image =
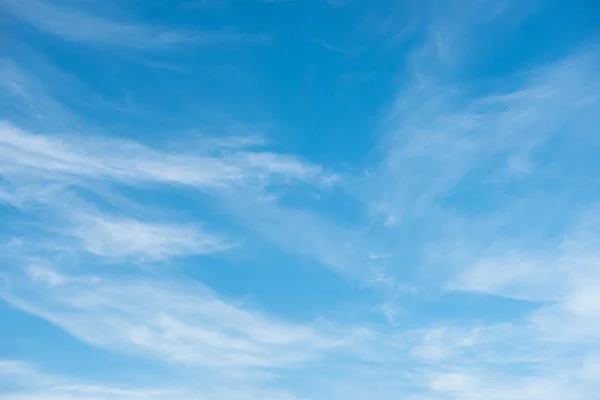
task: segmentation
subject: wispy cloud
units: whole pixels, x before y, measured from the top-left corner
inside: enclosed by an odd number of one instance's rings
[[[75,225],[69,233],[81,241],[82,248],[93,254],[109,257],[130,257],[151,260],[163,260],[173,256],[179,256],[195,254],[209,254],[219,252],[230,248],[234,245],[224,238],[210,234],[197,227],[172,224],[150,223],[127,218],[114,218],[98,215],[85,215],[76,219]]]
[[[236,388],[227,387],[225,381],[213,382],[205,382],[199,386],[198,381],[166,385],[159,382],[145,385],[120,384],[101,382],[92,382],[73,376],[56,375],[45,372],[35,365],[20,361],[10,360],[0,360],[0,383],[5,379],[10,379],[12,383],[0,396],[4,400],[92,400],[139,400],[143,399],[158,400],[190,400],[194,399],[211,400],[216,400],[224,398],[236,400],[252,399],[295,400],[301,400],[285,392],[248,385],[241,384]]]
[[[333,269],[347,276],[358,278],[364,277],[369,271],[365,268],[369,262],[368,256],[370,245],[356,228],[332,221],[314,212],[287,206],[278,201],[262,201],[251,194],[242,197],[238,194],[222,197],[224,207],[239,221],[261,237],[276,245],[285,252],[306,257],[316,261],[323,266]],[[249,208],[253,212],[246,212]]]
[[[577,188],[587,185],[592,177],[586,169],[569,172],[569,164],[559,167],[565,160],[552,159],[545,156],[569,136],[592,146],[596,145],[589,128],[594,114],[592,110],[600,101],[596,93],[599,80],[595,68],[598,58],[598,50],[592,49],[532,71],[514,88],[506,94],[491,94],[473,99],[459,90],[421,81],[416,82],[400,94],[386,123],[390,133],[384,141],[387,150],[385,161],[378,172],[370,178],[380,195],[369,199],[379,228],[373,232],[386,237],[394,236],[425,246],[405,246],[394,251],[398,256],[430,264],[445,265],[438,271],[441,281],[453,274],[460,265],[490,263],[498,266],[510,262],[511,254],[518,255],[525,246],[540,246],[543,239],[557,244],[557,237],[548,237],[546,229],[551,218],[555,227],[567,228],[567,216],[574,216],[595,204],[592,198],[577,199],[578,210],[571,208]],[[543,264],[545,259],[520,262],[521,271],[505,269],[493,278],[499,281],[523,273],[534,264]],[[546,197],[550,187],[560,188],[560,195]],[[553,273],[549,271],[544,275],[536,275],[540,285]],[[518,197],[511,196],[509,192],[518,188],[522,191]],[[391,228],[385,223],[394,217],[395,223]],[[477,270],[473,268],[471,278],[475,283]],[[528,168],[515,168],[515,160]],[[535,226],[526,225],[534,219],[540,223]],[[540,201],[545,202],[546,208],[537,207]],[[470,201],[482,208],[468,207]],[[589,163],[592,159],[586,158],[579,161]]]
[[[461,373],[443,373],[433,376],[430,383],[431,390],[438,398],[447,399],[469,399],[487,398],[497,400],[509,398],[522,400],[533,399],[549,399],[553,400],[587,398],[592,398],[594,389],[589,387],[577,388],[578,380],[570,381],[563,376],[556,374],[558,376],[535,379],[523,379],[515,378],[508,381],[480,374],[472,370],[468,370]],[[577,376],[577,372],[571,375]]]
[[[41,204],[56,207],[70,223],[59,230],[80,239],[81,246],[87,251],[107,256],[131,256],[157,260],[176,255],[212,253],[231,247],[232,243],[214,234],[208,234],[199,229],[179,224],[164,224],[114,216],[99,216],[92,205],[83,204],[65,214],[61,206],[67,200],[74,207],[82,201],[73,189],[78,188],[94,191],[98,190],[91,182],[145,187],[149,184],[179,188],[190,187],[218,199],[226,211],[238,217],[240,222],[288,251],[306,254],[333,268],[352,270],[350,238],[341,228],[315,215],[261,200],[272,191],[293,184],[311,184],[326,189],[341,182],[338,175],[294,156],[260,150],[265,145],[259,141],[240,138],[196,141],[196,151],[178,152],[158,151],[137,143],[112,138],[92,139],[76,136],[48,136],[32,134],[4,122],[0,127],[0,165],[5,182],[0,193],[0,199],[18,208],[31,208]],[[326,236],[333,246],[347,255],[328,251],[329,245],[322,243]]]
[[[303,161],[293,156],[264,152],[252,152],[241,149],[217,148],[201,148],[195,153],[172,153],[160,152],[137,143],[107,137],[103,140],[80,137],[55,137],[38,135],[23,131],[5,122],[0,125],[0,152],[4,170],[13,173],[33,173],[53,179],[72,177],[103,180],[108,179],[137,184],[147,182],[191,186],[199,188],[214,189],[227,186],[262,185],[293,180],[329,183],[335,176],[319,167]]]
[[[469,299],[464,305],[470,311],[472,302],[486,301],[520,305],[520,315],[511,315],[509,325],[465,327],[434,326],[421,332],[415,341],[410,331],[396,343],[425,365],[415,375],[415,384],[424,389],[416,399],[593,398],[598,382],[577,367],[588,362],[587,350],[595,352],[600,324],[597,302],[598,274],[593,270],[599,259],[593,243],[597,243],[597,186],[592,172],[597,169],[592,154],[598,151],[598,143],[594,128],[598,123],[599,54],[597,45],[579,49],[568,56],[510,76],[510,86],[500,82],[466,85],[451,79],[457,66],[469,62],[462,57],[479,33],[475,26],[489,18],[504,25],[515,3],[505,2],[510,7],[487,14],[466,15],[464,26],[434,26],[441,31],[451,31],[439,39],[448,41],[445,46],[433,47],[431,38],[413,55],[413,78],[402,87],[384,123],[385,134],[380,151],[385,157],[379,169],[373,168],[365,180],[373,190],[360,192],[371,206],[373,218],[367,234],[388,244],[396,257],[374,280],[389,285],[408,275],[420,294],[442,287],[450,298]],[[495,315],[480,315],[474,318],[493,319]],[[460,318],[453,309],[449,318]],[[462,18],[448,18],[453,25]],[[522,9],[521,17],[532,10]]]
[[[517,28],[536,12],[544,2],[540,0],[534,0],[525,4],[510,0],[506,1],[486,0],[466,3],[452,0],[432,7],[423,7],[422,12],[427,23],[424,27],[425,42],[412,53],[414,67],[421,72],[426,72],[440,77],[462,66],[468,65],[478,57],[487,56],[488,52],[483,40],[488,32],[494,32],[498,41],[506,40],[516,33]],[[395,35],[394,31],[402,29],[392,25],[388,29],[387,35]],[[395,11],[401,13],[402,7]]]
[[[43,0],[8,0],[3,2],[2,8],[15,17],[28,23],[37,29],[69,41],[134,49],[163,49],[183,44],[210,45],[237,42],[256,43],[265,42],[268,38],[263,35],[255,35],[224,31],[197,31],[162,27],[145,23],[100,15],[97,10],[86,9],[86,4],[67,0],[56,2],[50,2]],[[78,21],[77,25],[72,23]]]
[[[224,374],[233,374],[250,369],[267,369],[288,367],[319,358],[323,353],[344,345],[346,338],[342,332],[329,331],[328,326],[291,324],[223,300],[207,288],[193,283],[170,283],[147,280],[113,279],[105,277],[66,276],[57,271],[29,268],[27,277],[14,276],[10,281],[10,290],[2,294],[3,299],[14,306],[52,322],[81,340],[96,346],[155,357],[174,363],[207,367]]]
[[[12,121],[27,121],[30,123],[34,120],[45,123],[51,120],[59,126],[72,121],[76,119],[72,113],[68,110],[58,101],[48,94],[46,90],[39,84],[38,80],[25,72],[12,60],[2,59],[0,62],[0,85],[3,89],[0,95],[0,99],[3,103],[2,118],[6,118],[10,117]]]

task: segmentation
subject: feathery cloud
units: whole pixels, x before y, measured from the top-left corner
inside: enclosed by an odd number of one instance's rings
[[[81,340],[92,345],[129,353],[138,353],[175,363],[212,368],[223,374],[232,374],[249,369],[264,369],[288,367],[320,358],[323,353],[344,345],[347,338],[339,332],[328,332],[327,326],[291,324],[227,302],[202,285],[190,283],[172,283],[126,278],[118,280],[108,277],[67,276],[50,269],[29,268],[26,276],[11,276],[9,291],[2,293],[2,298],[14,306],[55,324]]]
[[[158,50],[173,47],[179,45],[210,45],[232,43],[259,43],[267,41],[267,37],[263,35],[254,35],[223,31],[205,31],[197,32],[189,30],[168,28],[135,21],[131,21],[99,15],[98,11],[86,10],[85,3],[62,0],[58,2],[50,2],[43,0],[7,0],[3,2],[2,8],[13,16],[30,24],[38,30],[57,36],[65,40],[87,44],[103,45],[124,48],[143,50]],[[77,25],[72,23],[78,21]]]

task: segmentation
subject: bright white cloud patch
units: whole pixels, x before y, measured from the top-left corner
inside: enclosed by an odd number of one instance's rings
[[[127,219],[109,219],[98,216],[83,216],[71,233],[80,240],[84,249],[89,252],[97,255],[111,257],[137,257],[152,260],[159,260],[174,256],[179,256],[195,254],[209,254],[225,250],[232,246],[224,239],[203,232],[199,229],[183,225],[153,224]]]

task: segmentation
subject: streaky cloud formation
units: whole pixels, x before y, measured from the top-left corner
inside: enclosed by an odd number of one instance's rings
[[[95,276],[67,276],[47,267],[32,266],[25,272],[36,288],[20,280],[9,280],[11,291],[2,297],[10,303],[56,324],[86,343],[127,352],[139,352],[164,359],[169,362],[217,368],[223,373],[231,373],[250,368],[276,368],[306,361],[319,357],[322,352],[344,345],[346,340],[343,333],[326,332],[326,327],[293,325],[224,302],[207,288],[192,283],[170,284],[149,280],[145,282],[128,278],[114,279]],[[33,298],[21,299],[21,284]]]
[[[171,154],[157,151],[134,142],[111,139],[99,141],[80,138],[67,139],[63,138],[55,138],[28,133],[6,123],[1,126],[1,138],[3,157],[3,163],[11,163],[15,173],[20,172],[14,167],[19,165],[25,173],[35,169],[46,174],[53,179],[73,176],[87,178],[108,179],[133,183],[153,182],[166,184],[185,185],[206,189],[223,187],[230,185],[257,185],[268,183],[270,179],[285,181],[289,180],[312,181],[327,183],[336,180],[335,176],[324,171],[321,167],[308,164],[293,156],[276,154],[268,152],[254,152],[237,149],[232,151],[227,148],[205,148],[203,154]]]
[[[0,400],[156,400],[477,399],[596,399],[600,386],[600,238],[599,139],[600,113],[600,26],[593,2],[443,1],[433,5],[410,1],[208,1],[161,2],[8,0],[0,5],[6,46],[0,61],[0,319]]]
[[[229,42],[256,43],[264,42],[267,38],[263,35],[252,35],[222,31],[205,31],[195,32],[188,29],[168,28],[142,22],[122,20],[115,18],[100,16],[92,3],[90,9],[86,11],[86,4],[69,0],[56,2],[50,2],[43,0],[32,0],[18,1],[8,0],[3,3],[3,8],[8,12],[39,30],[56,36],[65,40],[87,44],[112,46],[143,50],[158,50],[180,45],[221,45]],[[77,20],[77,25],[72,23]]]
[[[279,400],[292,400],[299,399],[281,392],[264,390],[248,387],[239,390],[224,388],[211,388],[205,387],[201,390],[191,390],[179,388],[174,385],[166,388],[125,385],[121,386],[115,385],[100,385],[80,380],[48,374],[40,370],[37,366],[12,360],[0,360],[0,380],[7,378],[12,380],[20,389],[2,398],[14,400],[37,399],[51,400],[60,399],[72,400],[91,399],[162,399],[177,400],[200,399],[212,400],[225,397],[233,399],[242,399],[248,396],[261,396]]]
[[[142,257],[152,260],[159,260],[174,256],[182,256],[194,254],[209,254],[226,250],[234,245],[219,237],[208,234],[196,228],[178,225],[154,224],[128,219],[110,219],[94,216],[84,216],[73,231],[73,235],[82,241],[82,245],[88,252],[102,256],[113,257],[133,256]]]

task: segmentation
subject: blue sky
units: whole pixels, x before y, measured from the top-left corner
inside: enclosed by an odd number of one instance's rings
[[[153,400],[595,399],[600,390],[600,7],[598,1],[506,0],[440,1],[286,0],[3,0],[0,4],[0,400]]]

